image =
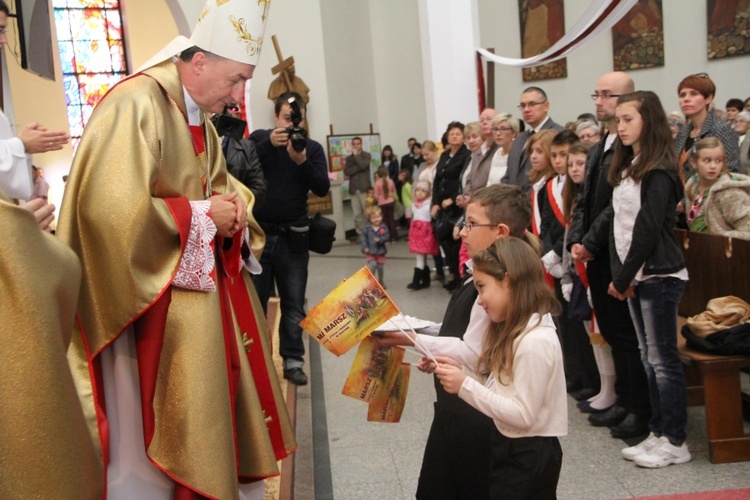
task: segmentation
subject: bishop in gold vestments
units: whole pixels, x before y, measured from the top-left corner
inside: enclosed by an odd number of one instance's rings
[[[69,355],[89,426],[107,468],[109,498],[155,498],[163,492],[176,498],[241,498],[241,484],[277,475],[277,461],[291,453],[296,446],[270,354],[269,332],[250,279],[242,264],[261,252],[265,237],[252,217],[253,195],[227,173],[218,137],[188,90],[203,99],[214,86],[186,81],[181,60],[169,59],[119,83],[101,100],[88,123],[76,155],[62,206],[58,234],[82,260],[83,278],[73,347]],[[204,200],[214,194],[237,192],[246,201],[249,239],[240,232],[230,237],[212,231]],[[226,59],[211,62],[217,69]]]

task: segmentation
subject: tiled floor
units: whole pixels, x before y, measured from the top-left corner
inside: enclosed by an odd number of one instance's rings
[[[312,413],[313,426],[323,410],[327,424],[327,441],[330,470],[317,458],[315,466],[316,498],[335,498],[339,500],[370,499],[405,499],[414,497],[426,438],[431,424],[434,393],[432,377],[413,369],[406,406],[400,424],[379,424],[366,422],[367,405],[340,394],[354,355],[354,349],[339,358],[324,350],[319,350],[319,373],[312,373],[311,386],[301,389],[300,396],[321,399],[311,405],[319,404],[319,414]],[[641,469],[621,458],[620,450],[629,444],[610,437],[607,428],[592,428],[570,399],[569,408],[569,435],[561,439],[564,455],[557,497],[563,499],[607,499],[750,487],[750,463],[714,465],[709,462],[705,433],[705,415],[702,407],[689,409],[688,443],[694,458],[691,463],[658,470]],[[400,241],[390,245],[385,277],[389,294],[404,313],[440,322],[450,295],[439,286],[416,292],[405,289],[411,279],[414,263],[406,242]],[[364,259],[356,244],[340,244],[327,256],[313,255],[310,262],[310,275],[307,293],[309,306],[316,304],[342,279],[346,278],[364,265]],[[309,491],[313,478],[301,478],[298,474],[296,491]],[[315,441],[319,444],[325,437],[326,427],[318,425]],[[416,356],[407,354],[405,361],[416,361]]]

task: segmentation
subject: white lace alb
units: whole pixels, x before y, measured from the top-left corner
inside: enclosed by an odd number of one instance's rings
[[[172,284],[177,287],[187,289],[207,292],[216,291],[214,280],[209,276],[215,266],[215,259],[211,245],[217,231],[214,223],[208,214],[212,202],[207,201],[190,201],[192,214],[190,231],[186,245],[179,267],[178,271]]]

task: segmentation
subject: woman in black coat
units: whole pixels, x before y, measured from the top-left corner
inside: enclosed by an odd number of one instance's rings
[[[453,239],[453,226],[458,220],[462,214],[462,210],[456,203],[456,198],[460,192],[461,183],[460,174],[470,155],[470,152],[464,143],[464,125],[459,122],[451,122],[447,129],[447,145],[438,162],[433,186],[432,205],[431,215],[436,222],[436,236],[446,257],[446,261],[451,274],[451,280],[444,286],[449,290],[454,290],[459,283],[459,260],[460,240]]]

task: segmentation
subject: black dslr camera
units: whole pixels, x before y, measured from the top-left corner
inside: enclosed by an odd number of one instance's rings
[[[232,107],[236,107],[237,105],[232,104],[226,106],[222,113],[214,116],[211,120],[220,137],[230,137],[238,141],[242,139],[247,123],[243,120],[236,118],[229,114],[227,108]]]
[[[299,126],[302,120],[302,115],[300,106],[295,97],[290,97],[287,101],[291,108],[290,117],[294,127],[288,127],[286,130],[293,149],[297,152],[302,152],[306,147],[307,130]]]

